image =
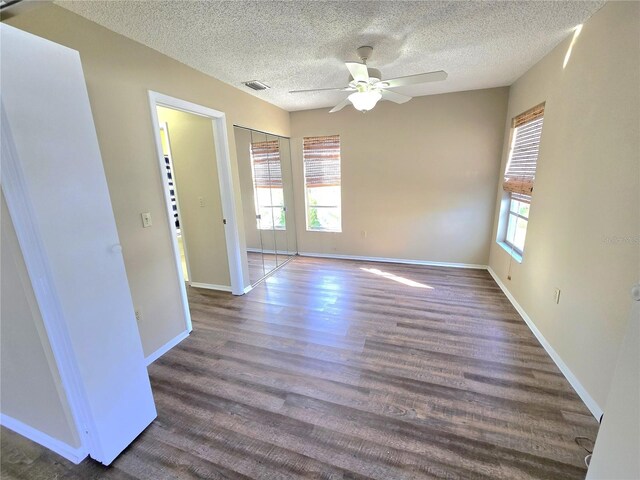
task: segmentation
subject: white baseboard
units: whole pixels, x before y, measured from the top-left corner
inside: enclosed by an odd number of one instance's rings
[[[293,251],[285,251],[287,252],[280,250],[280,251],[265,249],[253,248],[248,247],[246,252],[257,253],[278,254],[280,255],[285,254],[289,256],[293,256],[297,254],[297,252]]]
[[[178,344],[183,340],[188,337],[189,331],[185,330],[177,336],[158,349],[147,357],[145,359],[147,367],[148,366]]]
[[[229,286],[204,283],[193,282],[189,282],[189,286],[196,288],[200,288],[220,291],[231,292],[232,292],[232,288]]]
[[[555,363],[596,419],[599,421],[603,413],[602,409],[587,391],[559,355],[553,348],[538,329],[533,321],[519,304],[491,267],[487,267],[487,269],[495,281],[520,315],[546,351]]]
[[[250,285],[250,286],[245,287],[243,291],[245,295],[246,294],[249,293],[253,288],[254,287]]]
[[[42,446],[54,452],[75,464],[78,464],[88,456],[88,452],[82,447],[73,447],[12,417],[5,414],[0,414],[0,424],[5,427]]]
[[[395,263],[417,265],[432,266],[476,269],[487,269],[486,265],[460,263],[438,262],[433,261],[415,260],[395,258],[361,256],[337,254],[314,253],[308,252],[299,252],[300,256],[323,258],[341,259],[388,263]]]

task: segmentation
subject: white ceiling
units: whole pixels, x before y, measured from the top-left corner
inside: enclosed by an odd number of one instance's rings
[[[363,45],[373,45],[374,51],[368,65],[382,70],[383,79],[443,69],[450,74],[444,82],[400,88],[398,92],[416,96],[510,85],[520,76],[603,5],[605,1],[483,1],[341,1],[327,2],[300,0],[288,1],[143,1],[84,0],[80,1],[56,1],[57,4],[203,72],[290,111],[333,106],[346,97],[342,91],[307,94],[288,94],[289,90],[345,86],[349,77],[344,61],[358,61],[355,49]],[[240,84],[247,80],[259,80],[271,86],[270,90],[255,92]]]

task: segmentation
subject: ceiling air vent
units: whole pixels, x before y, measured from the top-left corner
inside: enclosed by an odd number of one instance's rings
[[[244,85],[254,90],[258,91],[265,90],[270,88],[269,86],[261,82],[256,80],[254,80],[250,81],[242,82]]]

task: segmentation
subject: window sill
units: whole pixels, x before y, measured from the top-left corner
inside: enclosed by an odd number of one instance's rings
[[[342,230],[336,230],[317,228],[308,228],[307,226],[306,231],[309,232],[329,233],[342,233]]]
[[[514,250],[507,244],[505,242],[497,241],[497,244],[500,246],[509,254],[519,263],[522,263],[523,257],[519,253]]]

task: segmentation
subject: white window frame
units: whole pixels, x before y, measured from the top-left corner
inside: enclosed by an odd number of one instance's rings
[[[527,222],[527,232],[528,228],[529,217],[521,214],[517,212],[512,210],[513,203],[517,201],[521,203],[527,203],[515,199],[509,196],[509,202],[507,214],[507,219],[503,242],[511,249],[514,251],[522,258],[524,253],[524,249],[520,249],[512,242],[508,238],[508,234],[513,221],[514,227],[516,229],[517,218],[521,219]],[[526,231],[525,233],[525,242],[526,240]]]
[[[524,247],[526,244],[526,238],[528,231],[532,199],[529,195],[529,202],[513,198],[513,193],[505,192],[508,197],[507,207],[507,211],[502,214],[500,224],[502,228],[498,230],[498,234],[497,243],[518,262],[522,262],[524,253]],[[517,219],[521,219],[527,222],[526,224],[525,237],[523,244],[523,248],[521,249],[508,239],[510,227],[516,228]],[[509,151],[505,174],[506,175],[510,165],[517,137],[517,130],[520,126],[513,126],[510,130]],[[514,201],[529,204],[529,214],[526,216],[512,210]],[[526,112],[514,118],[514,125],[516,119],[527,113]],[[542,140],[541,134],[538,141],[538,148]],[[539,108],[539,105],[529,110],[530,111]],[[543,112],[542,117],[545,117]],[[544,109],[544,102],[542,106]]]
[[[308,187],[306,179],[307,179],[306,164],[304,161],[304,143],[303,145],[303,182],[305,206],[305,223],[306,231],[313,232],[342,233],[342,172],[340,168],[340,185],[336,185],[339,189],[339,194],[338,203],[334,205],[309,205],[309,189],[318,188],[324,188],[322,187]],[[310,207],[315,208],[337,208],[339,212],[339,224],[337,229],[333,229],[318,227],[311,227],[309,224],[309,217]],[[340,165],[341,167],[341,146],[340,148]]]

